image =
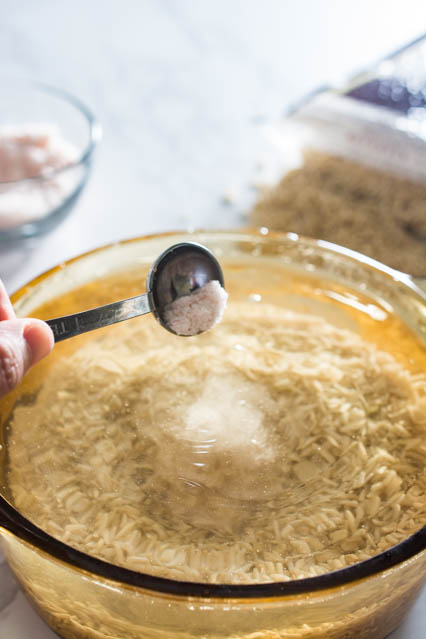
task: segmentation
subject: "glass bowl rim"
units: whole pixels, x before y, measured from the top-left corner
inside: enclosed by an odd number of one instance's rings
[[[28,520],[0,494],[0,528],[35,547],[39,550],[75,569],[124,585],[173,596],[212,600],[235,599],[273,599],[312,593],[350,585],[360,580],[374,576],[413,558],[426,550],[426,525],[397,544],[374,556],[341,569],[311,577],[286,581],[249,584],[223,584],[183,581],[150,575],[113,564],[80,551],[48,534]],[[266,240],[265,235],[274,239],[291,239],[335,253],[340,254],[392,277],[420,295],[425,303],[426,297],[409,276],[384,265],[377,261],[338,245],[288,233],[272,232],[251,228],[245,229],[218,231],[172,231],[135,237],[106,244],[78,255],[46,271],[18,289],[11,297],[12,302],[16,302],[32,287],[75,262],[118,245],[154,239],[186,235],[190,238],[198,235],[224,237],[249,237]]]
[[[43,82],[35,81],[26,82],[22,80],[10,80],[6,80],[2,90],[21,89],[34,90],[40,93],[57,98],[70,105],[80,112],[88,125],[89,133],[89,138],[87,143],[77,159],[70,163],[62,167],[50,170],[41,174],[21,179],[0,181],[0,187],[18,185],[28,183],[33,183],[42,182],[57,176],[82,165],[86,164],[96,147],[102,139],[102,127],[100,122],[89,108],[78,98],[70,92],[64,89]]]

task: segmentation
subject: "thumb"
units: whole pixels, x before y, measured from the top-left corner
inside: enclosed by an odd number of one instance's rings
[[[29,368],[49,353],[53,346],[54,339],[50,327],[41,320],[33,319],[13,319],[0,321],[0,397],[4,396],[18,385]]]

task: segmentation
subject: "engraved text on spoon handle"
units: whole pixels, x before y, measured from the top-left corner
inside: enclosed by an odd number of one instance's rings
[[[152,307],[150,303],[148,294],[143,294],[138,296],[103,306],[67,316],[55,318],[47,321],[54,334],[55,342],[61,341],[77,335],[83,333],[142,315],[152,311]]]

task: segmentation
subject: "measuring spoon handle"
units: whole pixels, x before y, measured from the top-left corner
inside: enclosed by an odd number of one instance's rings
[[[82,312],[47,320],[47,324],[51,327],[54,335],[55,342],[59,342],[77,335],[103,327],[149,313],[153,310],[151,303],[149,294],[143,294],[134,297],[102,306]]]

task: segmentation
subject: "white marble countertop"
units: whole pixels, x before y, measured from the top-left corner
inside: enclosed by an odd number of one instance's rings
[[[0,247],[0,275],[10,292],[51,266],[98,245],[141,234],[191,227],[228,228],[241,223],[250,195],[248,185],[264,152],[258,124],[276,121],[290,103],[317,85],[334,82],[426,31],[426,8],[423,0],[340,0],[261,0],[103,0],[65,2],[21,0],[2,0],[0,4],[0,75],[41,80],[73,91],[94,110],[103,125],[104,139],[98,151],[92,177],[73,214],[52,234],[18,247]],[[48,639],[53,636],[19,592],[0,613],[0,639]],[[421,639],[426,625],[426,593],[424,593],[402,628],[391,639]],[[0,604],[9,580],[6,566],[0,569]],[[235,205],[226,207],[220,202],[229,190],[235,191]]]

